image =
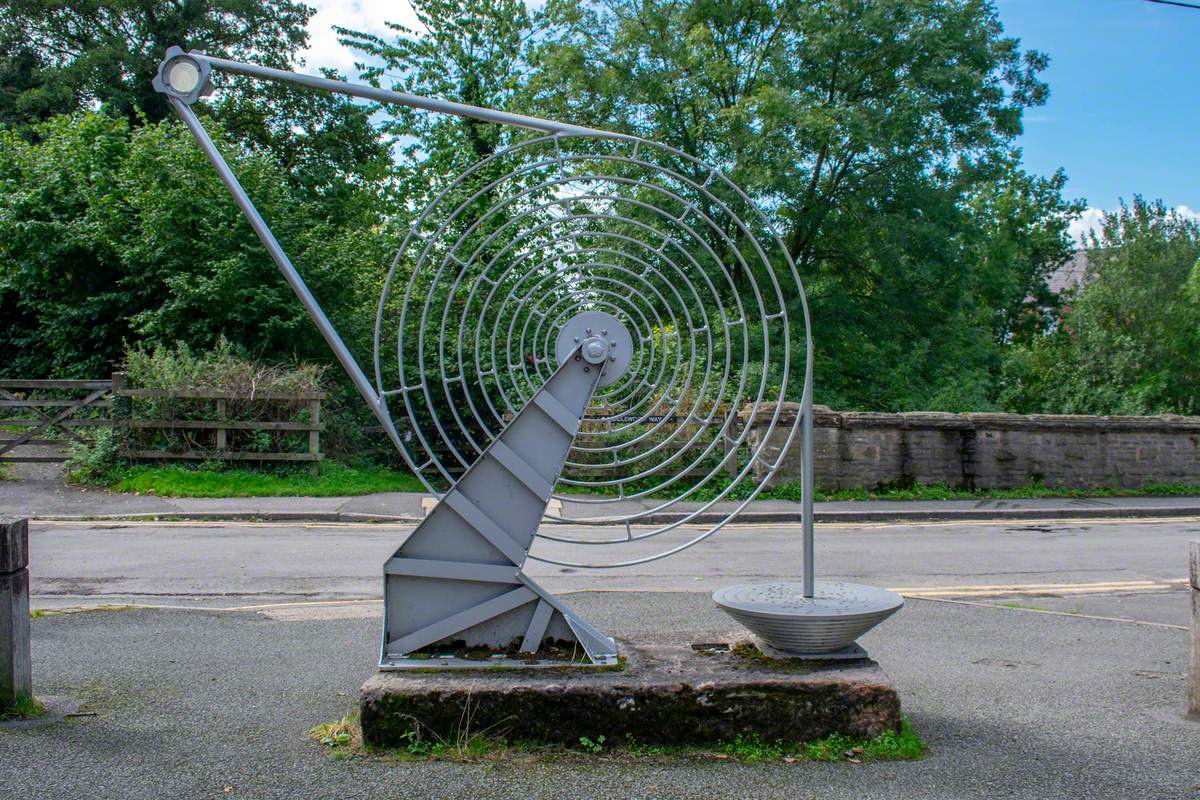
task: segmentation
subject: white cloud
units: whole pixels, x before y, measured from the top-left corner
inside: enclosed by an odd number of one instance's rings
[[[1084,210],[1082,214],[1069,224],[1068,232],[1074,242],[1081,247],[1086,244],[1087,235],[1092,232],[1099,234],[1103,221],[1104,210],[1090,207]]]
[[[334,68],[353,81],[359,76],[354,62],[364,60],[362,54],[358,54],[338,42],[338,34],[333,30],[334,26],[390,37],[395,34],[387,26],[388,21],[412,28],[420,27],[409,0],[310,0],[316,11],[308,22],[309,46],[300,54],[305,63],[301,71],[316,74],[322,68]]]
[[[1182,217],[1193,221],[1200,222],[1200,212],[1194,210],[1185,205],[1176,206],[1175,212]]]

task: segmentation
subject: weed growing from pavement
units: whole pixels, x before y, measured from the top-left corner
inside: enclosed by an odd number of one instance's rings
[[[582,750],[595,754],[603,753],[605,747],[606,737],[603,735],[598,735],[595,739],[585,736],[580,737],[579,741],[579,745]]]
[[[135,606],[125,605],[101,604],[96,606],[35,609],[30,611],[30,619],[36,619],[81,613],[104,612],[116,612],[133,610]]]
[[[308,731],[307,736],[330,749],[337,760],[358,756],[403,762],[424,761],[450,761],[463,762],[510,759],[558,760],[564,758],[602,758],[607,760],[674,759],[689,761],[726,760],[745,764],[811,761],[861,763],[874,761],[915,760],[923,757],[926,745],[904,717],[900,732],[888,731],[871,738],[857,738],[836,734],[806,742],[767,741],[757,734],[737,736],[733,741],[702,745],[669,745],[646,743],[628,735],[623,742],[610,741],[603,735],[580,737],[576,747],[509,739],[483,731],[471,731],[469,717],[449,741],[416,728],[404,733],[400,747],[382,748],[363,744],[357,713],[352,713],[335,722],[316,726]]]
[[[309,729],[306,733],[307,737],[334,750],[335,757],[344,758],[354,751],[362,749],[361,729],[358,723],[358,717],[356,712],[352,712],[336,722],[320,724]]]
[[[33,697],[27,696],[19,696],[15,702],[6,708],[0,708],[0,721],[28,720],[42,718],[47,714],[45,707]]]

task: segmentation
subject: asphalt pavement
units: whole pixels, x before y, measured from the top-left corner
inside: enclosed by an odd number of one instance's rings
[[[413,528],[405,525],[345,525],[325,523],[75,522],[34,521],[31,525],[31,574],[34,607],[125,602],[211,605],[378,598],[381,591],[381,565]],[[1200,519],[1176,519],[921,523],[821,525],[816,529],[818,575],[943,596],[978,596],[992,586],[1075,593],[1090,586],[1101,591],[1180,589],[1186,577],[1188,540],[1200,538]],[[793,525],[735,525],[672,557],[620,569],[587,569],[530,561],[525,571],[552,591],[712,591],[730,583],[801,575],[800,527]],[[533,555],[613,562],[652,555],[688,540],[701,530],[685,528],[630,544],[588,547],[541,541],[534,545]],[[545,525],[542,532],[558,537],[599,535],[596,529]]]
[[[921,762],[817,764],[581,754],[554,758],[502,758],[475,763],[410,763],[363,755],[340,761],[303,733],[350,711],[378,653],[380,566],[412,526],[380,524],[35,520],[30,527],[33,607],[94,609],[33,619],[35,682],[38,695],[68,698],[89,714],[26,730],[0,725],[0,796],[27,798],[756,798],[1134,798],[1200,799],[1200,722],[1184,719],[1189,612],[1184,583],[1188,540],[1200,538],[1200,517],[1176,515],[1158,519],[1064,519],[821,524],[817,532],[819,574],[901,589],[908,599],[904,609],[862,641],[898,684],[905,712],[930,749]],[[712,590],[737,581],[799,576],[798,527],[792,523],[735,526],[672,558],[617,570],[530,563],[529,572],[604,631],[700,641],[728,634],[733,626],[709,600]],[[684,529],[644,542],[569,550],[635,559],[696,531]],[[591,527],[546,526],[551,535],[585,538],[608,534]],[[534,552],[554,560],[568,551],[550,541]]]
[[[96,716],[75,718],[39,729],[0,732],[0,791],[8,797],[35,798],[478,798],[946,798],[1192,798],[1200,797],[1200,725],[1182,718],[1186,632],[1172,628],[913,599],[899,615],[863,639],[865,645],[896,679],[907,715],[930,747],[922,761],[863,764],[765,763],[746,765],[719,760],[583,755],[550,759],[511,758],[477,763],[398,763],[368,756],[339,760],[303,735],[308,726],[336,719],[353,708],[357,687],[370,674],[377,647],[378,617],[277,619],[254,612],[139,610],[71,614],[33,620],[38,692],[76,697]],[[698,639],[730,627],[704,593],[665,592],[624,594],[585,592],[567,598],[587,618],[609,630]]]

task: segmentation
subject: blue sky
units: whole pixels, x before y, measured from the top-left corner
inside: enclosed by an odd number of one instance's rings
[[[1200,211],[1200,11],[1150,3],[1145,0],[993,0],[1008,34],[1019,37],[1024,47],[1044,51],[1052,60],[1043,77],[1052,88],[1048,103],[1027,113],[1025,131],[1020,141],[1028,170],[1047,175],[1062,167],[1068,175],[1067,197],[1086,198],[1092,210],[1072,228],[1077,233],[1095,222],[1101,209],[1112,210],[1135,193],[1163,201],[1189,215]],[[354,55],[337,43],[332,24],[386,34],[385,20],[416,27],[408,0],[309,0],[318,9],[309,25],[311,44],[304,55],[309,68],[326,65],[353,75]]]
[[[1020,141],[1028,170],[1047,175],[1062,166],[1069,177],[1067,196],[1086,198],[1092,208],[1112,209],[1136,193],[1190,210],[1200,210],[1200,11],[1133,0],[995,0],[1005,31],[1020,38],[1024,47],[1042,51],[1052,58],[1044,77],[1051,87],[1049,103],[1026,114],[1025,134]]]

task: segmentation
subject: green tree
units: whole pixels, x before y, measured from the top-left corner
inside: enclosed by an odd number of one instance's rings
[[[257,61],[284,68],[307,40],[306,24],[313,9],[292,0],[106,0],[0,0],[0,42],[20,44],[20,50],[10,51],[0,64],[0,73],[19,74],[23,85],[17,96],[0,105],[0,123],[18,127],[47,117],[47,110],[58,113],[96,102],[135,121],[142,114],[152,123],[168,116],[169,108],[150,83],[167,48],[175,44],[214,55]]]
[[[38,129],[38,143],[29,143],[12,132],[0,132],[0,303],[11,315],[0,335],[0,361],[6,374],[17,376],[96,376],[112,368],[127,343],[185,343],[197,350],[210,349],[222,335],[242,350],[276,362],[300,358],[329,361],[328,349],[183,126],[167,120],[130,131],[128,122],[93,112],[52,119]],[[288,183],[283,166],[269,153],[238,147],[210,120],[212,134],[314,291],[360,355],[367,355],[374,293],[372,279],[389,251],[379,210],[368,198],[356,197],[338,218]],[[374,187],[361,186],[359,193],[374,196]]]
[[[345,42],[379,64],[363,71],[362,78],[378,86],[386,82],[394,90],[442,98],[472,105],[516,111],[522,103],[522,89],[528,79],[527,44],[533,34],[532,20],[523,0],[419,0],[413,3],[421,31],[390,23],[396,34],[392,39],[340,28]],[[421,207],[436,183],[495,153],[503,144],[521,136],[521,132],[472,119],[432,113],[389,105],[382,110],[390,117],[385,129],[402,138],[398,176],[400,192],[411,206]]]
[[[1056,330],[1010,352],[1006,366],[1005,404],[1020,412],[1107,414],[1200,414],[1200,238],[1200,224],[1179,215],[1159,201],[1147,202],[1137,195],[1132,202],[1105,216],[1101,230],[1089,237],[1088,268],[1083,285],[1070,296]]]
[[[720,167],[768,208],[804,279],[812,300],[818,355],[817,399],[840,407],[982,409],[993,405],[1003,346],[1037,328],[1036,299],[1046,299],[1045,276],[1070,253],[1065,224],[1076,207],[1062,200],[1063,176],[1044,179],[1026,174],[1012,148],[1025,108],[1044,102],[1049,89],[1038,77],[1048,59],[1004,35],[992,4],[984,0],[734,0],[549,0],[544,11],[545,32],[529,57],[536,69],[529,84],[530,101],[547,115],[638,133]]]

